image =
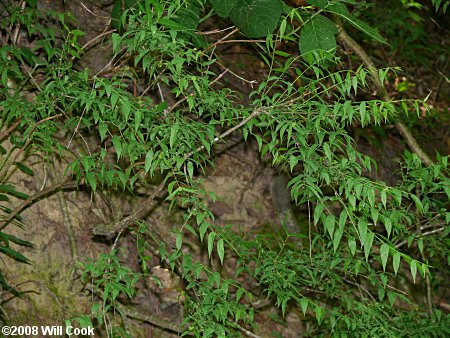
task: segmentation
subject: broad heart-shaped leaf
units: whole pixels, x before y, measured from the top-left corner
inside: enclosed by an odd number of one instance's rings
[[[336,43],[335,34],[337,33],[337,29],[335,25],[332,21],[325,17],[321,15],[317,15],[304,25],[304,26],[301,32],[299,43],[300,43],[300,50],[302,54],[306,57],[306,55],[312,52],[325,51],[334,53],[336,47]]]
[[[230,13],[230,18],[232,21],[247,37],[252,38],[264,36],[271,33],[276,27],[281,16],[283,5],[282,0],[237,0],[236,3]]]
[[[216,12],[219,16],[224,17],[228,17],[231,11],[236,4],[239,0],[209,0],[209,1]]]
[[[312,5],[318,7],[322,9],[325,9],[329,3],[328,0],[309,0],[306,2],[310,5]]]

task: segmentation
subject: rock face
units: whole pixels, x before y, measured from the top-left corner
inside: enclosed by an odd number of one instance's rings
[[[278,223],[286,228],[289,233],[297,233],[299,229],[298,228],[297,222],[293,211],[293,207],[289,191],[287,187],[288,180],[284,175],[280,174],[274,177],[272,181],[271,188],[271,192],[272,200],[276,215]]]
[[[93,41],[97,37],[106,32],[112,29],[111,24],[111,12],[114,4],[114,0],[101,0],[95,1],[91,0],[83,1],[50,1],[38,1],[38,8],[44,12],[52,10],[62,13],[66,13],[72,15],[76,22],[77,27],[86,34],[79,39],[80,46],[92,41],[86,52],[82,57],[74,66],[79,69],[89,69],[90,74],[96,74],[105,68],[109,63],[113,56],[110,43],[103,43],[105,37],[101,37]]]

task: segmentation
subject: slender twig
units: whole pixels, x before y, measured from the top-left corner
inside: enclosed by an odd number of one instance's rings
[[[84,45],[80,48],[85,49],[94,42],[98,39],[106,35],[113,33],[117,31],[118,30],[114,29],[112,30],[106,31],[98,35],[84,44]]]
[[[262,109],[261,109],[253,111],[248,117],[247,117],[240,122],[240,123],[224,132],[219,136],[214,138],[213,142],[212,140],[212,145],[221,139],[222,139],[226,137],[233,132],[243,126],[256,116],[262,113],[267,113],[267,111]],[[185,155],[185,159],[190,157],[195,153],[199,152],[205,148],[204,144],[195,150]]]
[[[82,1],[81,4],[83,8],[84,6],[84,9],[94,16],[105,19],[111,19],[111,17],[103,16],[96,14],[88,8],[86,6]]]
[[[192,93],[188,96],[186,96],[179,100],[170,107],[169,107],[165,113],[165,115],[169,114],[171,112],[182,103],[186,101],[188,97],[195,95]],[[227,72],[231,72],[230,71],[227,67],[222,73],[218,75],[215,79],[208,84],[209,88],[210,87],[223,77]]]
[[[351,48],[358,56],[369,70],[378,95],[383,101],[387,102],[392,101],[382,83],[376,68],[373,62],[365,51],[354,39],[349,36],[343,27],[340,18],[336,17],[334,18],[338,28],[338,32],[337,39]],[[395,123],[398,130],[412,151],[417,154],[424,164],[428,166],[432,164],[433,162],[429,156],[425,153],[407,126],[399,121]]]
[[[258,335],[257,335],[243,327],[237,324],[235,324],[238,329],[242,332],[249,337],[254,338],[262,338]]]
[[[12,39],[12,43],[15,47],[19,42],[19,36],[20,28],[21,26],[19,22],[16,26]],[[25,8],[26,6],[26,1],[22,1],[21,6],[21,7],[22,12]]]
[[[312,263],[312,228],[311,230],[312,225],[311,218],[311,214],[310,201],[307,202],[308,210],[308,230],[309,248],[309,254],[311,265]]]
[[[356,286],[361,290],[367,293],[372,300],[375,301],[375,299],[374,297],[366,288],[359,284],[351,281],[345,278],[342,278],[343,281],[349,284]]]
[[[431,315],[433,311],[432,294],[431,286],[430,275],[428,274],[425,275],[426,287],[426,299],[428,307],[428,313]],[[424,253],[422,253],[422,260],[425,261],[426,261]]]
[[[155,199],[163,190],[165,186],[166,181],[164,179],[159,185],[150,195],[143,203],[141,203],[137,210],[130,215],[114,223],[111,228],[114,232],[118,232],[118,234],[113,245],[113,251],[117,245],[119,238],[124,231],[131,225],[141,218],[150,210],[155,206],[157,202]]]
[[[229,27],[224,29],[218,29],[211,31],[202,32],[198,32],[198,34],[205,35],[216,34],[232,29],[236,27],[234,26]]]
[[[427,232],[422,233],[421,236],[426,236],[434,234],[440,232],[444,230],[444,227],[440,227],[442,228],[435,229]],[[396,245],[396,247],[397,249],[404,245],[408,243],[408,241],[406,240]]]
[[[221,67],[228,70],[230,73],[239,79],[245,82],[250,84],[252,86],[258,82],[255,80],[248,80],[244,78],[236,73],[232,71],[222,64],[216,60],[215,63],[216,63]]]
[[[155,73],[154,72],[153,76],[157,86],[161,100],[161,102],[164,102],[165,100],[161,87],[158,81]]]
[[[230,40],[222,41],[218,43],[217,44],[217,45],[221,44],[234,43],[255,43],[261,42],[263,43],[267,41],[263,40],[258,40],[240,39],[236,39],[234,40]]]
[[[216,47],[217,45],[221,43],[229,37],[233,35],[234,34],[240,30],[236,28],[234,30],[227,34],[223,37],[212,44],[206,48],[203,52],[204,55],[209,49]]]
[[[76,127],[66,147],[68,149],[69,149],[73,140],[74,136],[78,133],[80,125],[86,111],[86,106],[83,110]]]

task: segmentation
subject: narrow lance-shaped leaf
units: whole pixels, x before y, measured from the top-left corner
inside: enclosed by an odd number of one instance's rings
[[[358,230],[360,238],[361,244],[361,246],[364,246],[365,244],[367,233],[367,227],[368,225],[366,221],[364,220],[360,220],[358,224]]]
[[[222,265],[223,265],[224,257],[224,243],[223,239],[219,239],[219,241],[217,243],[217,249],[218,255]]]
[[[306,312],[308,307],[308,303],[309,303],[307,298],[302,298],[300,301],[303,314],[306,315]]]
[[[356,252],[356,242],[354,238],[350,238],[348,241],[348,245],[351,255],[354,256]]]
[[[316,225],[318,222],[323,211],[324,207],[324,205],[323,204],[319,204],[315,207],[314,214],[314,224]]]
[[[366,262],[368,261],[368,257],[371,251],[373,241],[374,237],[374,236],[373,232],[368,232],[366,238],[365,247],[364,245],[364,250],[365,254]]]
[[[216,234],[215,232],[210,232],[208,236],[208,254],[210,259],[211,257],[213,247],[214,241]]]
[[[383,268],[384,272],[385,271],[387,260],[388,260],[389,252],[390,249],[388,244],[384,243],[383,243],[380,248],[380,252],[381,260]]]
[[[333,215],[328,215],[324,223],[325,227],[329,234],[330,238],[333,238],[333,236],[335,225],[335,216]]]
[[[411,274],[413,279],[414,284],[416,280],[417,270],[417,262],[415,260],[411,260],[410,267]]]
[[[397,275],[398,269],[399,269],[400,261],[400,254],[399,252],[395,252],[394,256],[393,257],[393,267],[395,275]]]
[[[182,243],[182,234],[180,231],[177,235],[176,240],[176,249],[179,250],[181,249]]]

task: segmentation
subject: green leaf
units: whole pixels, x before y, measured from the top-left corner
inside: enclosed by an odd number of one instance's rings
[[[396,293],[388,291],[387,293],[390,305],[393,306],[395,302],[397,295]]]
[[[417,262],[415,260],[411,260],[410,266],[410,270],[413,280],[414,284],[416,280],[417,268]]]
[[[178,252],[181,248],[182,244],[182,232],[180,232],[177,234],[176,241],[176,248]]]
[[[373,209],[374,205],[375,199],[375,192],[372,188],[371,190],[369,190],[367,195],[368,201],[370,205]]]
[[[324,205],[323,204],[319,204],[315,207],[314,214],[314,224],[315,226],[318,222],[323,211],[324,207]]]
[[[411,197],[415,203],[416,207],[417,208],[419,212],[423,214],[424,211],[422,203],[418,197],[416,195],[412,194],[411,193]]]
[[[199,228],[199,233],[201,242],[202,242],[207,229],[208,229],[208,223],[204,222],[206,223],[201,224],[201,226]]]
[[[112,141],[114,147],[117,155],[117,159],[120,159],[122,151],[122,145],[120,141],[120,138],[116,136],[113,136]]]
[[[11,185],[7,184],[4,184],[0,185],[0,192],[3,192],[7,194],[23,200],[24,200],[30,197],[26,194],[18,191]]]
[[[30,261],[24,256],[18,252],[8,247],[2,246],[0,244],[0,252],[4,253],[6,255],[15,260],[23,263],[30,264]]]
[[[395,275],[397,275],[397,273],[399,268],[400,262],[400,257],[401,257],[399,252],[395,252],[394,256],[393,257],[393,267]]]
[[[2,241],[7,242],[11,241],[12,242],[19,245],[27,247],[33,247],[33,244],[30,242],[20,239],[15,236],[4,233],[0,231],[0,236],[2,240]]]
[[[15,164],[18,168],[20,170],[26,174],[32,176],[34,176],[34,171],[32,169],[25,165],[19,162],[15,162]]]
[[[334,252],[335,254],[340,243],[343,233],[344,232],[340,229],[337,229],[334,234],[333,243]]]
[[[208,236],[208,254],[210,259],[211,257],[213,247],[214,241],[216,234],[215,232],[210,232]]]
[[[384,225],[387,232],[388,237],[389,239],[392,229],[392,223],[390,219],[386,217],[384,219]]]
[[[308,304],[309,302],[307,298],[302,298],[300,301],[302,310],[304,315],[306,315],[307,307],[308,309]]]
[[[171,127],[169,143],[170,148],[173,148],[175,142],[179,127],[179,123],[177,122]]]
[[[384,243],[383,243],[380,248],[380,252],[381,260],[383,268],[384,272],[386,267],[386,266],[389,255],[389,252],[390,248],[388,244]]]
[[[198,25],[200,20],[200,7],[194,2],[191,1],[187,3],[187,7],[177,11],[177,17],[175,21],[181,24],[186,28],[187,28],[186,32],[189,33],[197,28]]]
[[[386,207],[386,189],[385,191],[384,189],[380,191],[381,200],[381,204],[382,202],[385,209]]]
[[[368,225],[366,221],[364,220],[360,220],[358,224],[358,230],[360,238],[361,244],[363,247],[364,245],[366,240],[367,230]]]
[[[341,211],[339,219],[339,229],[343,231],[344,227],[345,227],[348,216],[348,211],[344,209],[344,210]]]
[[[423,253],[423,248],[424,250],[423,244],[423,240],[424,239],[420,238],[417,243],[418,245],[419,250],[422,255]]]
[[[328,143],[324,143],[323,146],[324,151],[327,158],[330,163],[331,163],[332,159],[332,153],[330,149],[330,147]]]
[[[290,171],[292,172],[294,168],[298,163],[299,160],[298,159],[296,156],[291,155],[289,159]]]
[[[305,58],[307,54],[319,51],[325,51],[330,52],[334,54],[336,47],[336,43],[335,34],[337,34],[337,29],[335,25],[332,21],[325,17],[321,15],[317,15],[304,25],[304,26],[301,32],[299,42],[300,46],[300,50]]]
[[[219,241],[217,243],[217,249],[218,255],[222,265],[223,265],[224,255],[224,243],[223,239],[219,239]]]
[[[359,30],[365,33],[365,34],[382,43],[387,43],[385,39],[374,29],[364,22],[356,18],[348,12],[347,8],[341,3],[333,3],[326,7],[326,10],[343,18],[352,25]]]
[[[224,17],[228,17],[231,11],[236,4],[239,0],[209,0],[209,1],[216,12],[219,16]]]
[[[192,162],[188,162],[187,164],[187,168],[188,174],[191,179],[193,178],[193,170],[194,172],[193,164]]]
[[[149,169],[150,170],[154,155],[153,150],[149,150],[146,155],[145,159],[145,163],[144,167],[145,173],[148,173]]]
[[[366,261],[368,261],[368,257],[371,251],[373,241],[374,237],[374,235],[372,232],[368,232],[370,233],[367,233],[366,240],[364,248],[365,255]]]
[[[317,320],[319,324],[321,323],[324,315],[324,311],[323,307],[319,306],[316,306],[316,307],[315,311]]]
[[[230,13],[230,18],[235,25],[249,38],[253,38],[265,36],[273,32],[277,25],[281,16],[283,4],[280,0],[237,0]]]
[[[113,7],[111,11],[112,25],[115,28],[119,28],[120,18],[124,11],[125,10],[131,7],[135,2],[134,0],[115,0],[114,3]],[[119,35],[117,34],[113,34],[117,36]]]
[[[162,18],[158,20],[158,23],[167,28],[174,31],[182,31],[186,29],[186,27],[185,26],[167,18]]]
[[[94,174],[90,172],[87,172],[85,176],[86,181],[92,189],[94,193],[96,191],[97,183]]]
[[[328,3],[328,1],[326,0],[308,0],[307,3],[314,6],[318,7],[322,9],[325,9]]]
[[[330,214],[331,215],[328,215],[324,223],[325,227],[329,234],[330,238],[333,238],[333,236],[335,225],[335,216]]]
[[[108,129],[107,125],[104,121],[100,121],[99,124],[99,128],[98,126],[100,137],[100,138],[101,143],[104,139],[106,135],[106,133]]]
[[[350,238],[348,241],[348,244],[351,255],[354,256],[356,252],[356,242],[354,238]]]
[[[36,8],[37,4],[37,0],[25,0],[25,1],[30,7],[35,8]]]
[[[380,301],[382,301],[384,299],[385,293],[385,289],[381,287],[379,287],[378,290],[378,296]]]
[[[377,209],[375,208],[371,208],[371,216],[373,220],[374,225],[376,225],[376,224],[378,220],[379,213]]]

